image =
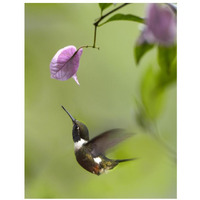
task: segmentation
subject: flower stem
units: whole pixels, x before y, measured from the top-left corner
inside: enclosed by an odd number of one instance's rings
[[[88,45],[84,45],[84,46],[79,47],[70,59],[74,57],[81,48],[94,48],[99,49],[99,47],[96,47]]]
[[[155,129],[155,132],[151,132],[151,136],[155,137],[153,138],[155,139],[166,149],[169,155],[176,164],[177,160],[177,155],[176,151],[169,146],[161,137],[159,133],[158,128],[155,121],[153,121]]]
[[[94,33],[94,41],[93,46],[95,49],[96,42],[96,38],[97,30],[97,26],[95,26]]]
[[[85,45],[80,47],[77,49],[77,53],[81,48],[94,48],[99,49],[99,47],[96,47],[88,45]]]
[[[94,39],[93,48],[96,48],[96,42],[97,28],[100,22],[106,17],[116,11],[129,4],[131,3],[125,3],[123,4],[107,13],[105,15],[101,15],[101,16],[93,25],[95,26],[94,33]]]
[[[116,11],[129,4],[131,3],[125,3],[120,6],[112,10],[104,15],[103,15],[92,25],[97,26],[98,26],[99,23],[106,17]]]

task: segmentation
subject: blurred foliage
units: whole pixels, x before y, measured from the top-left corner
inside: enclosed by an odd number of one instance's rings
[[[101,10],[101,16],[102,14],[102,13],[104,10],[114,4],[112,3],[99,3],[99,6]]]
[[[71,79],[64,82],[55,80],[50,78],[49,65],[52,58],[58,49],[74,44],[77,48],[83,45],[89,45],[93,42],[94,21],[99,15],[99,6],[95,4],[35,4],[27,3],[25,7],[25,198],[176,198],[176,164],[169,156],[166,148],[149,134],[149,130],[158,131],[162,139],[172,148],[176,150],[176,58],[166,49],[159,48],[158,53],[154,47],[151,51],[145,51],[145,56],[140,59],[140,67],[136,67],[131,50],[139,34],[138,24],[126,21],[111,23],[107,26],[99,28],[97,36],[97,46],[100,46],[100,50],[92,49],[84,49],[79,68],[78,75],[80,87]],[[75,160],[72,137],[72,125],[70,120],[59,106],[64,105],[74,117],[87,125],[90,131],[91,138],[106,130],[114,128],[128,128],[138,134],[120,145],[107,155],[108,157],[120,159],[134,157],[139,157],[137,161],[121,164],[107,174],[98,177],[89,173],[80,167]],[[133,4],[123,8],[123,13],[127,14],[132,13],[138,16],[145,16],[146,4]],[[110,11],[112,6],[101,6],[101,12],[105,9]],[[156,61],[157,55],[159,53],[159,62]],[[168,64],[164,64],[166,59]]]
[[[166,47],[162,46],[158,46],[158,62],[161,68],[166,71],[166,73],[170,74],[171,72],[171,70],[172,66],[177,59],[176,55],[177,50],[176,45],[171,45],[173,46]]]
[[[155,46],[152,44],[147,43],[149,42],[145,42],[141,44],[137,44],[139,43],[137,42],[134,48],[134,53],[135,59],[137,64],[139,64],[140,60],[143,56],[144,55],[151,49]]]
[[[152,119],[155,119],[159,114],[160,113],[163,106],[163,102],[165,98],[164,94],[165,94],[163,90],[158,90],[157,85],[158,81],[157,83],[156,75],[153,69],[153,67],[150,67],[146,72],[142,80],[141,87],[141,93],[142,101],[143,103],[148,117]]]

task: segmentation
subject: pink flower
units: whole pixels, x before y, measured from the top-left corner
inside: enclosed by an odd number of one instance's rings
[[[66,46],[58,51],[55,55],[51,61],[50,66],[50,68],[51,78],[63,81],[67,80],[72,77],[76,82],[79,86],[80,85],[77,78],[77,73],[76,75],[79,65],[80,57],[81,57],[83,49],[82,48],[77,51],[76,47],[74,46]]]
[[[172,11],[171,10],[171,9],[166,6],[162,6],[158,4],[149,4],[147,11],[146,22],[146,26],[142,34],[140,39],[147,41],[149,43],[156,43],[167,46],[172,44],[175,42],[176,36],[176,17]]]

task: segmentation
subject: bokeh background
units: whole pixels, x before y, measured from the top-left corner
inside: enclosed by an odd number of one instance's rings
[[[100,10],[98,4],[37,4],[25,3],[25,10],[25,198],[176,198],[176,163],[168,154],[166,148],[143,130],[138,128],[134,115],[137,109],[135,99],[139,98],[142,78],[150,65],[158,68],[156,57],[156,48],[146,54],[138,66],[136,66],[133,54],[133,47],[140,33],[141,25],[133,22],[115,22],[106,24],[98,29],[97,36],[97,45],[101,50],[89,48],[83,50],[78,73],[79,87],[72,78],[63,82],[50,78],[49,63],[59,49],[69,45],[79,47],[83,45],[92,45],[94,29],[93,23],[100,15]],[[106,130],[114,128],[125,128],[133,130],[137,135],[117,146],[108,156],[112,158],[123,158],[138,157],[139,159],[133,162],[123,163],[105,175],[97,176],[89,173],[80,167],[76,161],[74,154],[74,148],[72,138],[72,123],[60,106],[65,106],[74,117],[88,126],[91,138]],[[164,109],[156,121],[156,125],[162,138],[172,149],[176,150],[176,83],[167,87]],[[146,4],[133,4],[123,8],[118,12],[129,13],[144,17],[146,8]]]

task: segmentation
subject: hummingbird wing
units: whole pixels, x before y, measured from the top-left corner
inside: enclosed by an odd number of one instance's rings
[[[123,129],[111,129],[113,130],[109,130],[95,137],[89,141],[86,145],[90,149],[93,156],[96,157],[100,155],[105,153],[105,151],[116,145],[122,141],[133,135],[129,133]]]

